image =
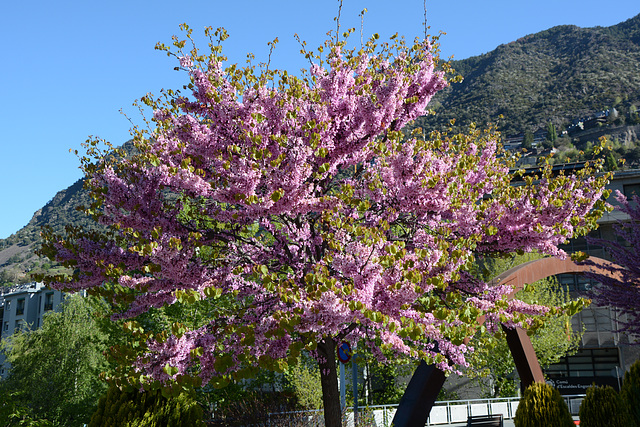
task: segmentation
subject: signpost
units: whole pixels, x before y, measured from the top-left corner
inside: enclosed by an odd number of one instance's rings
[[[348,342],[342,342],[337,349],[337,353],[340,364],[340,397],[342,410],[344,411],[346,407],[346,392],[345,369],[345,364],[349,362],[352,358],[353,352]],[[352,362],[353,378],[354,409],[354,423],[356,422],[357,416],[357,366],[354,358]]]
[[[350,346],[348,342],[343,342],[338,346],[337,351],[338,358],[342,364],[344,364],[348,363],[351,359],[352,355],[352,351]]]

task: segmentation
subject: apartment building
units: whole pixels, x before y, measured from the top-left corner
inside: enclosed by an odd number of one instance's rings
[[[55,309],[63,301],[64,293],[47,288],[41,283],[29,283],[29,284],[14,286],[4,290],[4,293],[0,294],[0,306],[1,332],[0,337],[4,339],[10,336],[16,331],[24,328],[37,329],[42,325],[42,320],[45,313]],[[5,358],[4,354],[0,353],[0,377],[5,377],[8,368],[5,363]]]

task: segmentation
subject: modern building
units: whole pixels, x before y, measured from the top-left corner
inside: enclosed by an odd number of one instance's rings
[[[4,289],[4,293],[0,293],[0,306],[1,332],[0,336],[3,340],[11,335],[16,331],[25,328],[36,329],[41,326],[44,314],[51,310],[55,310],[63,300],[64,296],[63,292],[52,290],[47,288],[41,283],[30,283],[28,284],[15,286]],[[5,358],[4,354],[0,353],[0,378],[6,375],[8,367],[5,363]]]
[[[599,307],[593,304],[573,317],[572,324],[574,330],[584,330],[581,347],[575,355],[566,357],[559,363],[551,366],[544,371],[546,375],[563,394],[581,394],[590,384],[609,385],[618,389],[624,373],[640,356],[640,348],[629,335],[616,332],[621,314],[613,307]],[[633,195],[640,195],[640,170],[627,170],[616,173],[608,187],[612,192],[608,202],[616,206],[615,193],[616,189],[629,197]],[[566,274],[558,276],[559,283],[574,297],[585,296],[597,283],[583,276]],[[627,215],[616,210],[606,214],[598,221],[599,228],[591,233],[592,237],[608,240],[615,240],[614,226],[617,222],[627,220]],[[573,240],[562,248],[568,253],[581,251],[593,256],[605,259],[610,259],[602,246],[590,244],[585,237]]]
[[[598,385],[610,385],[616,389],[620,387],[623,375],[640,356],[640,346],[627,334],[617,332],[622,315],[613,307],[601,307],[593,304],[572,317],[572,327],[574,331],[583,331],[580,347],[576,354],[562,358],[559,363],[550,366],[544,370],[545,377],[564,395],[584,394],[587,387],[594,383]],[[629,197],[633,195],[640,195],[640,170],[627,170],[616,172],[607,188],[613,191],[608,200],[611,205],[616,205],[615,194],[616,189]],[[588,291],[599,284],[581,275],[564,274],[556,277],[565,290],[574,298],[588,296]],[[479,398],[483,390],[465,376],[452,375],[445,385],[447,392],[454,392],[462,399]],[[591,237],[607,240],[615,240],[614,224],[628,219],[627,215],[616,210],[605,214],[598,222],[599,227],[591,233]],[[603,247],[589,243],[586,237],[572,240],[562,247],[568,254],[580,251],[599,258],[611,260]],[[584,162],[564,165],[557,165],[554,170],[568,174],[577,169],[584,167]],[[532,168],[530,173],[535,174],[537,169]]]

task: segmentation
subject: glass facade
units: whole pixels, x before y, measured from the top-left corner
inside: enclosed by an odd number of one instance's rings
[[[574,355],[562,358],[560,362],[551,366],[544,371],[549,378],[578,377],[615,377],[620,363],[620,357],[618,348],[611,347],[609,348],[585,348],[581,349]]]
[[[583,331],[581,347],[576,354],[564,357],[556,364],[550,366],[544,370],[546,376],[563,394],[582,393],[593,383],[600,385],[610,385],[615,388],[619,387],[621,377],[624,371],[639,355],[627,334],[618,333],[620,313],[614,307],[601,307],[593,304],[572,317],[572,328],[576,331]],[[588,297],[590,292],[599,286],[598,282],[580,275],[565,274],[557,276],[558,281],[573,298]],[[581,237],[570,241],[560,247],[568,253],[583,252],[588,255],[612,261],[605,250],[601,245],[594,244]],[[588,235],[594,239],[619,240],[614,230],[615,224],[626,219],[618,210],[602,218],[597,229]],[[640,196],[640,174],[636,173],[619,180],[614,179],[608,188],[622,192],[628,197],[635,195]],[[608,201],[612,204],[616,204],[612,196]]]

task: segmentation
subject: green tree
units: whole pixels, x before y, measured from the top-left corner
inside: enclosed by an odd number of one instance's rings
[[[471,355],[469,375],[477,380],[485,389],[485,393],[492,397],[516,396],[519,385],[515,377],[515,364],[502,330],[495,334],[487,331],[480,334],[472,343],[476,351]],[[545,320],[544,324],[534,325],[531,341],[542,369],[556,362],[564,356],[576,353],[581,339],[582,331],[573,331],[571,327],[571,315],[565,312]],[[516,298],[525,302],[553,306],[559,306],[569,303],[571,299],[568,293],[564,291],[555,278],[548,278],[529,285],[516,294]],[[486,277],[494,277],[511,268],[539,258],[538,254],[515,255],[510,258],[491,258],[484,260],[480,274]],[[575,307],[585,306],[585,300],[580,299],[575,302]],[[486,385],[485,379],[489,379],[489,386]]]
[[[531,150],[533,146],[534,138],[533,133],[530,131],[526,131],[524,135],[524,136],[522,144],[522,148],[527,150]]]
[[[289,386],[293,389],[298,405],[303,409],[322,409],[322,393],[320,375],[319,369],[316,364],[306,358],[302,358],[298,364],[289,367],[285,374],[285,378]]]
[[[369,395],[370,399],[367,403],[372,405],[393,404],[399,403],[403,395],[406,386],[400,379],[410,377],[416,367],[416,363],[411,361],[395,360],[384,364],[376,362],[374,358],[372,362],[367,364],[367,369],[368,373],[365,384],[369,389]],[[442,393],[447,393],[444,389]]]
[[[629,115],[630,123],[636,124],[640,122],[640,114],[638,114],[638,111],[636,106],[632,104],[629,108]]]
[[[15,409],[0,413],[0,425],[9,425],[16,416],[16,412],[24,411],[22,419],[47,420],[60,425],[81,426],[87,422],[94,411],[99,398],[106,388],[98,375],[108,367],[103,353],[107,348],[107,336],[99,329],[95,320],[95,310],[104,311],[105,307],[95,301],[86,299],[79,295],[68,298],[63,304],[61,312],[51,312],[45,315],[42,327],[33,331],[27,330],[19,332],[2,341],[2,349],[11,365],[8,378],[0,382],[0,402],[10,396]]]
[[[48,427],[54,425],[50,421],[39,419],[33,419],[28,408],[22,403],[18,401],[16,392],[5,392],[4,390],[0,396],[0,421],[2,421],[4,427],[24,426],[33,427]]]
[[[551,144],[552,147],[557,139],[557,134],[555,126],[552,122],[549,122],[547,126],[547,134],[546,138]]]
[[[617,162],[615,157],[612,151],[608,151],[605,155],[605,166],[606,170],[610,171],[614,171],[618,169]]]

